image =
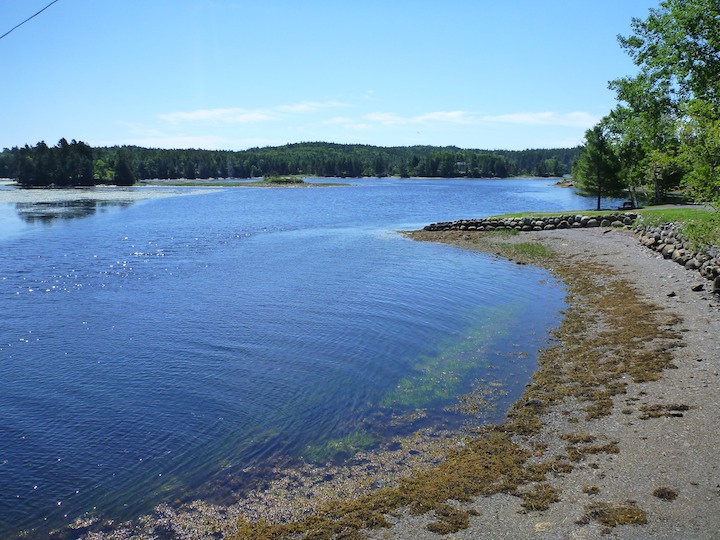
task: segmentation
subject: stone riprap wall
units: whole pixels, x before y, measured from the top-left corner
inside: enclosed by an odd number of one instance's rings
[[[695,249],[688,240],[681,235],[679,226],[676,222],[655,226],[643,225],[637,213],[626,212],[592,216],[575,215],[569,216],[470,219],[435,223],[425,226],[424,231],[480,231],[513,230],[525,232],[561,229],[577,229],[599,227],[632,227],[643,245],[682,265],[689,270],[698,271],[702,277],[713,281],[713,292],[720,294],[720,248],[715,246]]]
[[[645,226],[640,221],[635,229],[640,238],[640,242],[645,246],[661,254],[664,258],[669,259],[683,265],[686,269],[699,271],[700,275],[708,279],[717,280],[720,275],[720,249],[715,246],[696,248],[681,234],[679,225],[675,223],[670,223],[657,226]]]
[[[636,213],[611,213],[606,215],[594,216],[573,215],[569,216],[535,217],[501,218],[491,218],[460,220],[449,222],[434,223],[426,226],[423,230],[432,231],[450,231],[454,230],[473,231],[514,230],[525,232],[536,231],[575,228],[610,227],[623,227],[633,225],[638,217]]]

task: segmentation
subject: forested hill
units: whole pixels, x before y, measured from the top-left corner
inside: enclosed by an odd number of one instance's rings
[[[430,146],[388,147],[326,143],[302,143],[237,151],[185,149],[151,149],[132,146],[92,148],[84,143],[62,139],[55,147],[49,147],[43,142],[31,147],[4,149],[0,156],[0,177],[16,178],[24,185],[45,186],[111,184],[129,185],[139,180],[169,179],[247,178],[274,175],[299,175],[325,177],[399,176],[488,178],[527,175],[550,177],[569,173],[580,148],[537,149],[518,151],[493,151]]]

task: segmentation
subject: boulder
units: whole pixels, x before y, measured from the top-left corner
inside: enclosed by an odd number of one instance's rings
[[[668,259],[672,258],[673,254],[675,251],[675,246],[671,244],[667,244],[662,250],[662,254],[664,258]]]

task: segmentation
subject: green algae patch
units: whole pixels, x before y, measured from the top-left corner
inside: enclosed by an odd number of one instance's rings
[[[417,231],[404,231],[403,234],[409,238],[420,241],[430,241],[450,244],[465,248],[480,250],[510,259],[522,264],[541,263],[550,259],[556,255],[550,248],[535,240],[519,241],[517,237],[522,236],[517,230],[500,230],[489,232],[447,231],[431,231],[419,230]]]
[[[395,387],[384,395],[380,402],[381,407],[387,409],[422,409],[436,403],[455,399],[466,390],[467,382],[473,372],[488,364],[489,352],[494,344],[509,337],[510,322],[518,315],[519,306],[506,305],[492,310],[485,309],[478,317],[482,319],[483,324],[463,332],[464,339],[449,341],[440,345],[440,352],[434,355],[423,355],[418,358],[410,374],[399,381]]]
[[[479,379],[473,385],[473,389],[469,392],[459,397],[458,404],[450,409],[464,415],[472,417],[480,417],[488,413],[497,409],[499,398],[508,394],[504,387],[504,384],[498,381],[488,381],[484,379]]]
[[[341,438],[333,439],[319,445],[310,445],[305,448],[302,453],[302,457],[306,460],[315,463],[320,463],[336,461],[341,458],[345,458],[355,454],[360,451],[369,449],[377,443],[377,439],[365,431],[356,431]]]

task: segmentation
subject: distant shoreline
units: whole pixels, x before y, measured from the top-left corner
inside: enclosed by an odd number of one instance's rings
[[[0,203],[57,203],[76,200],[91,199],[108,201],[115,200],[140,200],[209,193],[222,189],[235,188],[300,189],[351,186],[347,183],[317,182],[307,181],[301,184],[273,184],[260,181],[252,182],[229,182],[221,180],[165,180],[157,179],[145,181],[133,186],[102,185],[83,187],[43,188],[21,188],[13,179],[0,179]],[[548,181],[557,180],[556,177],[517,176],[508,178],[455,178],[443,179],[432,177],[414,177],[410,178],[394,177],[378,177],[389,179],[422,180],[475,180],[479,181],[496,180],[526,180],[535,178]],[[374,177],[362,177],[357,179],[378,179]]]

